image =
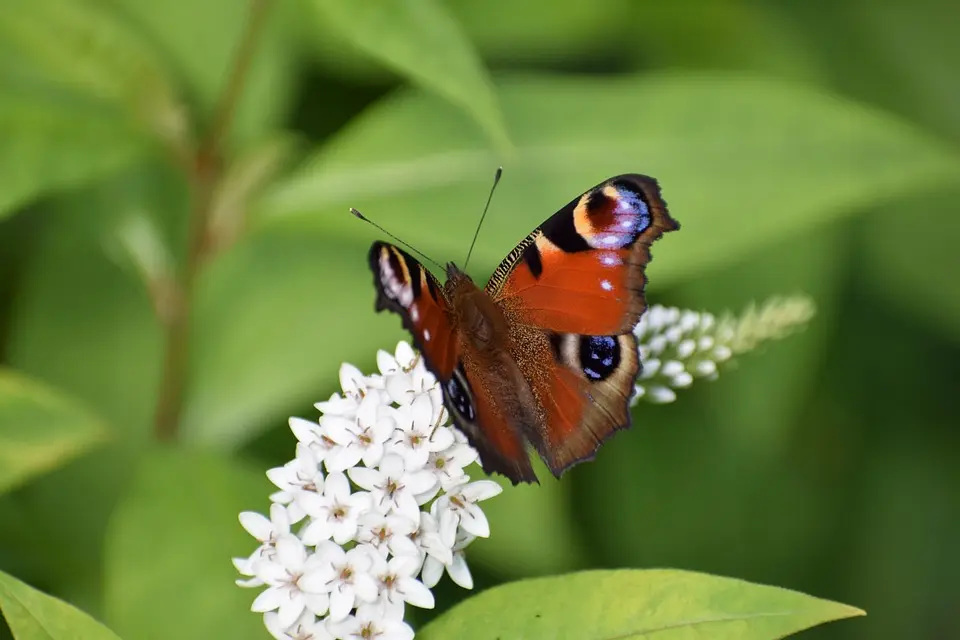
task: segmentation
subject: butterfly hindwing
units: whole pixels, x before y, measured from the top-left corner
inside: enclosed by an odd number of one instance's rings
[[[635,174],[613,177],[576,198],[531,233],[497,268],[486,289],[510,317],[514,351],[544,416],[537,429],[527,435],[553,473],[558,476],[569,466],[592,457],[604,440],[630,424],[629,402],[640,366],[632,330],[646,307],[643,291],[646,280],[644,270],[650,259],[649,245],[664,233],[679,227],[669,215],[655,179]],[[550,344],[550,349],[530,349],[537,342]]]

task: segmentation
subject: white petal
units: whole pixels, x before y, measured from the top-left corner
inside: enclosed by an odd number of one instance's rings
[[[501,486],[494,481],[486,480],[481,480],[468,484],[463,488],[462,493],[468,502],[477,502],[499,495],[503,490]]]
[[[454,555],[452,564],[446,568],[452,580],[458,585],[466,589],[473,589],[473,579],[463,554],[459,553]]]
[[[419,566],[419,560],[420,554],[416,543],[405,535],[395,535],[388,541],[388,548],[391,554],[396,557],[402,557],[406,556],[412,558]]]
[[[399,367],[397,360],[393,355],[381,349],[377,351],[376,359],[378,368],[381,373],[385,375],[397,371]]]
[[[345,393],[357,394],[361,391],[365,390],[366,386],[365,379],[361,371],[353,365],[347,363],[343,363],[340,368],[339,375],[341,387]]]
[[[295,417],[291,417],[288,421],[289,426],[298,441],[308,444],[317,442],[320,438],[319,424],[318,423]]]
[[[384,476],[380,470],[370,468],[358,467],[354,467],[347,471],[349,477],[355,484],[364,489],[371,490],[383,480]]]
[[[384,454],[384,449],[383,442],[375,439],[372,443],[368,444],[362,453],[361,460],[366,467],[371,468],[378,466],[381,461]],[[378,436],[374,435],[374,439]]]
[[[408,577],[399,579],[398,591],[402,594],[405,601],[414,606],[421,608],[434,608],[435,604],[434,596],[428,587],[419,581]]]
[[[357,423],[360,428],[373,425],[376,421],[379,407],[382,405],[378,396],[374,394],[368,394],[360,403],[357,412]]]
[[[438,427],[433,433],[430,439],[428,447],[431,452],[443,451],[455,444],[455,441],[452,430],[446,427]]]
[[[236,585],[243,588],[254,588],[259,587],[264,585],[266,583],[258,577],[252,577],[247,579],[236,579],[235,582]]]
[[[307,596],[316,596],[329,594],[333,585],[332,580],[334,576],[331,572],[324,569],[308,572],[301,576],[297,583],[303,593]]]
[[[433,556],[429,556],[425,559],[421,575],[422,581],[428,588],[436,586],[443,574],[445,566]]]
[[[392,401],[402,406],[409,404],[414,395],[409,376],[403,373],[398,372],[389,376],[386,380],[385,385],[385,389]]]
[[[436,477],[433,472],[426,470],[421,470],[406,474],[403,483],[409,491],[415,494],[420,494],[432,489],[436,482]]]
[[[306,550],[302,542],[295,536],[291,534],[287,534],[278,538],[276,545],[279,564],[288,569],[296,571],[301,567],[306,559]]]
[[[414,362],[417,356],[410,344],[405,341],[399,341],[395,351],[395,356],[398,363],[401,367],[407,368]]]
[[[411,519],[417,518],[419,513],[419,507],[413,493],[405,489],[395,493],[394,498],[394,510],[396,514]]]
[[[396,478],[400,477],[404,470],[404,463],[403,458],[395,454],[385,455],[380,465],[380,472],[385,476]]]
[[[375,602],[379,594],[377,584],[371,575],[364,573],[356,573],[353,578],[355,593],[357,598],[366,602]]]
[[[279,625],[286,628],[292,625],[300,616],[304,610],[305,604],[303,599],[298,592],[296,596],[287,599],[282,602],[277,612]]]
[[[410,626],[403,622],[395,622],[390,625],[389,629],[385,629],[379,636],[377,640],[413,640],[416,634]]]
[[[273,532],[273,525],[271,521],[261,514],[249,511],[239,513],[239,520],[244,529],[259,541],[264,542],[268,540]]]
[[[304,544],[308,546],[315,546],[322,541],[330,539],[333,535],[333,528],[330,522],[325,517],[313,519],[301,532],[301,538]]]
[[[429,451],[424,445],[413,447],[406,443],[401,449],[401,454],[404,460],[404,468],[408,470],[423,469],[426,465],[429,458]]]
[[[325,481],[324,496],[328,499],[337,503],[342,503],[346,501],[350,494],[350,485],[346,476],[341,472],[335,472],[328,475]]]
[[[442,481],[438,474],[434,472],[430,472],[430,475],[433,481],[433,485],[426,491],[415,494],[415,498],[419,506],[420,505],[424,505],[434,498],[442,487]]]
[[[460,522],[460,526],[466,531],[476,536],[485,538],[489,537],[490,533],[489,523],[485,515],[481,509],[474,504],[462,511]]]
[[[428,427],[432,425],[433,411],[433,404],[429,394],[419,394],[413,400],[411,404],[411,412],[414,425]]]
[[[356,518],[347,517],[338,521],[334,519],[331,523],[332,537],[337,544],[343,545],[355,539],[358,527]]]
[[[391,559],[389,565],[389,569],[398,576],[404,576],[409,577],[415,575],[417,566],[419,564],[415,557],[409,556],[399,556]]]
[[[304,593],[303,596],[306,607],[310,612],[318,616],[323,616],[329,611],[329,595],[326,593]]]
[[[310,491],[302,491],[297,493],[295,499],[298,506],[307,514],[315,518],[326,518],[329,504],[328,500],[314,492]]]
[[[258,595],[253,602],[251,606],[251,611],[261,613],[276,610],[286,598],[284,590],[278,587],[270,587]]]
[[[342,445],[352,441],[353,437],[352,431],[355,425],[355,421],[339,416],[334,415],[330,416],[324,416],[321,421],[319,433],[336,443]]]
[[[334,455],[328,456],[325,462],[325,466],[328,472],[342,472],[357,465],[360,461],[364,452],[358,442],[351,442],[341,449]]]
[[[334,622],[345,619],[353,607],[355,599],[353,590],[347,586],[339,589],[335,589],[331,594],[330,599],[329,618]]]
[[[357,404],[353,398],[346,398],[342,397],[338,394],[333,394],[328,401],[314,403],[314,407],[320,411],[325,415],[339,415],[348,416],[356,412]]]

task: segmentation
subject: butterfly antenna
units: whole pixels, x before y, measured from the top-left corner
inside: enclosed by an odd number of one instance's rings
[[[501,178],[503,170],[502,167],[498,167],[495,174],[494,180],[479,222],[478,224],[472,241],[466,258],[464,264],[463,270],[466,271],[470,259],[480,231],[491,202],[493,194]]]
[[[378,224],[366,217],[356,209],[351,207],[350,212],[359,219],[370,224],[400,244],[406,247],[427,261],[439,267],[441,270],[445,270],[445,267],[408,243],[388,231]]]

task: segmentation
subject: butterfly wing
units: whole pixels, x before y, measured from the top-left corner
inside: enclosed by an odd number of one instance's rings
[[[387,309],[401,316],[403,326],[411,333],[414,345],[423,356],[428,367],[442,383],[452,378],[458,359],[459,347],[455,328],[451,321],[448,302],[445,297],[443,287],[423,265],[403,250],[389,243],[374,242],[369,253],[370,266],[374,274],[374,284],[377,291],[376,311]]]
[[[497,392],[494,387],[509,379],[510,375],[494,366],[489,371],[477,366],[477,359],[465,358],[455,318],[444,288],[422,264],[400,248],[387,243],[375,242],[370,250],[369,259],[377,292],[376,311],[389,310],[400,315],[404,327],[411,333],[414,344],[424,358],[427,366],[440,382],[446,406],[461,430],[479,452],[484,469],[489,472],[499,472],[515,481],[536,481],[520,431],[506,421],[496,405]],[[509,372],[510,363],[503,363]]]
[[[680,227],[670,216],[655,179],[632,173],[611,178],[574,199],[525,238],[496,269],[486,289],[511,320],[513,354],[529,382],[544,415],[537,429],[527,435],[554,474],[558,476],[569,466],[592,457],[602,442],[617,430],[630,426],[629,401],[640,366],[632,330],[647,306],[644,297],[645,267],[651,261],[649,246],[664,233]]]

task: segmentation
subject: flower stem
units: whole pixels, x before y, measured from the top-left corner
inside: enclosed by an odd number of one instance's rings
[[[186,256],[177,281],[175,300],[165,326],[165,347],[160,385],[154,419],[154,432],[157,440],[173,440],[177,437],[182,411],[189,356],[191,309],[196,280],[206,259],[210,247],[207,236],[214,192],[222,174],[222,143],[228,134],[266,19],[271,0],[251,0],[246,24],[234,57],[227,83],[218,99],[210,129],[198,147],[194,157],[187,170],[191,193],[190,218]]]

